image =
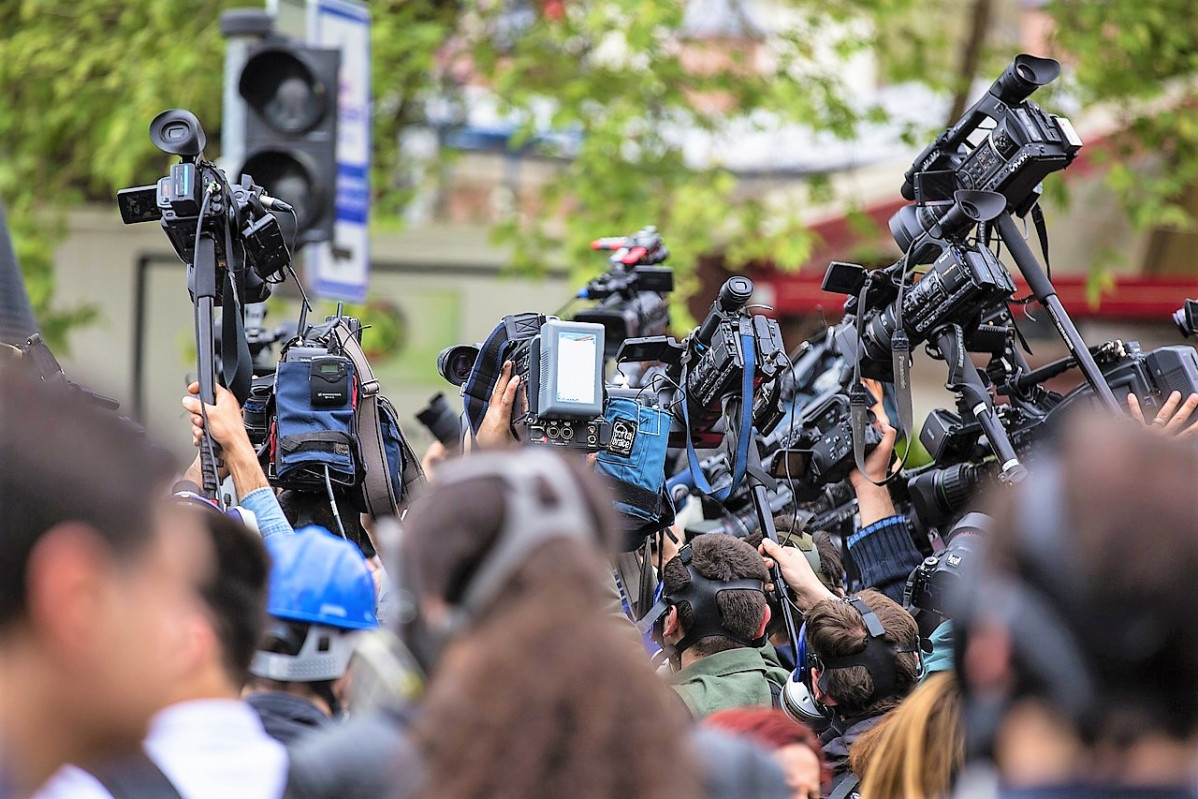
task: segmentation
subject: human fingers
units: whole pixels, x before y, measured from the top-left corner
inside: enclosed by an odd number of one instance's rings
[[[1181,393],[1178,391],[1173,391],[1157,413],[1152,424],[1163,427],[1168,423],[1181,401]]]
[[[504,419],[510,418],[510,417],[520,383],[520,376],[515,376],[510,379],[502,396],[500,403],[500,407],[504,412]]]
[[[871,409],[878,421],[888,425],[890,421],[885,409],[883,400],[884,392],[881,382],[877,380],[867,378],[862,380],[862,382],[872,395],[877,398]]]
[[[1186,423],[1190,418],[1196,408],[1198,408],[1198,393],[1191,393],[1164,426],[1164,430],[1171,433],[1179,432],[1184,428]]]
[[[511,361],[505,361],[502,368],[500,375],[492,389],[491,402],[494,403],[500,401],[504,394],[511,379],[511,374],[513,366]]]
[[[1130,414],[1134,419],[1143,424],[1146,424],[1138,399],[1134,393],[1129,392],[1127,396],[1127,402]]]

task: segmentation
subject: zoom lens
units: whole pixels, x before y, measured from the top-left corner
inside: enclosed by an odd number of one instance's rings
[[[474,345],[457,345],[442,350],[438,356],[437,363],[438,370],[442,377],[450,383],[456,386],[461,386],[469,377],[480,352],[479,347]]]

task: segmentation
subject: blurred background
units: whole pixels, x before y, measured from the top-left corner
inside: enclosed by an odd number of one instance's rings
[[[320,288],[319,317],[350,297],[347,309],[372,326],[363,342],[417,446],[431,439],[411,417],[437,391],[456,394],[436,373],[436,354],[446,345],[481,340],[505,313],[557,310],[607,264],[587,246],[592,239],[658,225],[678,275],[674,332],[680,336],[703,313],[728,273],[743,273],[755,280],[756,302],[773,308],[791,348],[839,317],[842,298],[818,289],[829,259],[886,265],[899,255],[885,224],[901,204],[902,175],[925,144],[958,116],[1019,52],[1051,56],[1065,64],[1063,78],[1032,99],[1072,120],[1085,145],[1073,166],[1045,181],[1052,278],[1087,342],[1136,338],[1147,347],[1179,341],[1168,315],[1198,290],[1193,221],[1198,209],[1198,19],[1187,0],[474,0],[271,1],[265,7],[273,33],[341,48],[341,74],[328,82],[340,100],[336,168],[315,171],[278,196],[310,209],[311,230],[358,231],[350,286],[328,281],[330,242],[306,248],[320,254],[296,260],[308,289]],[[206,126],[208,158],[220,158],[233,180],[262,147],[241,106],[275,78],[246,59],[265,44],[253,15],[221,18],[246,0],[5,0],[0,12],[0,196],[33,315],[71,377],[111,396],[183,454],[190,439],[177,402],[195,369],[192,318],[184,269],[158,225],[122,226],[115,190],[156,181],[172,161],[148,141],[148,121],[165,108],[189,108]],[[916,420],[947,400],[941,366],[916,357]],[[1065,353],[1049,322],[1034,312],[1017,317],[1037,365]],[[283,285],[270,300],[264,326],[269,331],[298,313],[295,289]],[[0,282],[0,309],[16,314],[18,287]],[[259,160],[255,177],[270,189],[269,162]],[[285,140],[302,156],[312,138]]]

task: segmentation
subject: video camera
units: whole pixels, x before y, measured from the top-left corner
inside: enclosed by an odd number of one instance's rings
[[[531,443],[573,447],[595,452],[611,444],[611,428],[604,416],[604,380],[603,376],[605,328],[602,324],[541,318],[537,315],[527,314],[505,319],[510,325],[509,342],[515,342],[507,358],[513,362],[513,375],[520,376],[525,398],[523,421],[526,440]]]
[[[757,392],[768,384],[774,387],[771,394],[781,389],[776,380],[789,364],[777,320],[768,317],[751,315],[744,309],[753,293],[753,284],[747,277],[735,276],[726,280],[704,321],[681,343],[664,336],[630,338],[624,342],[616,357],[617,362],[660,362],[664,365],[662,385],[658,391],[660,406],[673,408],[677,423],[671,435],[671,446],[683,446],[689,437],[697,448],[716,447],[723,441],[725,432],[718,424],[724,416],[728,402],[735,398],[748,403],[754,427],[761,431],[770,431],[781,417],[777,401],[754,402]]]
[[[903,249],[922,232],[930,230],[957,190],[993,191],[1005,196],[1007,209],[1022,217],[1039,198],[1039,185],[1046,176],[1069,165],[1083,144],[1067,118],[1049,114],[1027,99],[1036,89],[1057,79],[1061,68],[1056,60],[1021,54],[966,113],[922,152],[904,176],[902,195],[924,209],[904,208],[891,219],[890,226],[896,240]],[[967,140],[987,118],[995,121],[984,141],[970,149]]]
[[[158,220],[181,260],[188,266],[188,288],[194,307],[200,401],[215,405],[216,364],[213,310],[220,305],[224,310],[221,340],[223,381],[241,404],[246,402],[252,390],[253,369],[244,327],[243,303],[263,302],[270,294],[270,283],[282,281],[282,271],[291,267],[291,256],[271,209],[294,213],[290,205],[270,197],[245,174],[238,186],[231,185],[223,171],[202,157],[207,138],[197,118],[190,111],[177,109],[161,112],[151,123],[149,132],[152,143],[164,152],[181,158],[156,185],[123,189],[116,195],[124,224]],[[200,455],[204,494],[221,502],[217,469],[217,446],[206,428],[201,437]]]
[[[574,321],[603,324],[605,330],[605,358],[614,357],[625,339],[665,334],[670,324],[668,295],[674,288],[673,269],[656,265],[668,259],[669,252],[655,226],[649,226],[630,236],[600,238],[591,243],[592,249],[612,252],[609,271],[592,280],[578,293],[578,298],[596,301],[596,305],[573,314]]]
[[[222,169],[202,157],[206,136],[197,118],[189,111],[177,109],[162,112],[150,123],[150,139],[162,152],[180,156],[181,162],[171,166],[170,173],[153,185],[121,189],[116,196],[124,224],[159,220],[180,259],[193,268],[200,253],[201,233],[210,233],[217,265],[244,275],[244,292],[237,296],[242,303],[264,302],[270,295],[269,283],[292,263],[278,221],[269,210],[291,211],[290,205],[268,195],[245,174],[238,185],[231,185]],[[222,295],[216,294],[216,305],[222,305]],[[194,297],[196,286],[188,285]]]

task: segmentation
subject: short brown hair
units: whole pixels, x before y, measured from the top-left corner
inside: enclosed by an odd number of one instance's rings
[[[754,548],[741,539],[722,533],[709,533],[695,537],[690,544],[692,555],[691,565],[704,578],[721,582],[745,579],[769,580],[763,559]],[[721,621],[725,629],[733,635],[746,640],[756,637],[766,610],[766,601],[764,592],[744,589],[722,590],[716,598]],[[669,596],[686,590],[690,584],[690,574],[678,556],[665,563],[663,570],[664,594]],[[693,654],[704,656],[745,646],[728,636],[706,636],[691,647]],[[689,602],[678,602],[679,620],[684,631],[690,630],[695,622],[695,614]]]
[[[821,689],[836,701],[838,707],[849,713],[881,714],[895,707],[917,682],[919,670],[918,643],[918,628],[913,618],[901,606],[872,588],[855,595],[876,615],[884,630],[883,641],[901,652],[895,658],[895,694],[871,699],[875,689],[874,680],[865,666],[853,666],[828,671],[821,676]],[[806,640],[810,651],[819,659],[828,659],[858,654],[866,648],[868,635],[863,617],[849,601],[827,599],[816,604],[808,613],[806,619]]]

